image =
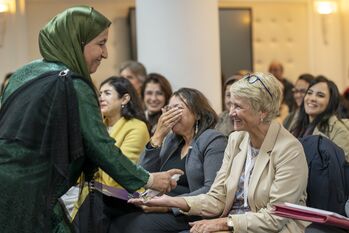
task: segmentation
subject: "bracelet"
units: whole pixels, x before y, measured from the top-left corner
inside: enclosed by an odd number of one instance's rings
[[[153,143],[152,138],[150,138],[149,143],[152,148],[157,149],[161,147],[161,145],[157,145]]]

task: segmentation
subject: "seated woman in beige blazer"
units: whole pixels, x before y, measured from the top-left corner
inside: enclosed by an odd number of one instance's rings
[[[304,226],[302,222],[275,216],[271,212],[273,204],[287,202],[305,205],[308,169],[302,145],[285,128],[275,121],[279,109],[281,94],[280,83],[271,75],[256,73],[244,77],[232,85],[231,90],[232,105],[230,109],[230,115],[234,122],[234,132],[230,135],[223,162],[209,193],[188,197],[171,197],[164,195],[145,202],[140,199],[133,199],[129,201],[136,204],[143,204],[151,206],[159,206],[176,207],[190,215],[198,215],[208,218],[214,218],[209,220],[203,220],[191,223],[190,232],[204,232],[231,231],[238,233],[276,232],[289,233],[304,232]]]

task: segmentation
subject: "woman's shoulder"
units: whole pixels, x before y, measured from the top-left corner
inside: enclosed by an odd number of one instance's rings
[[[338,135],[342,135],[347,134],[349,137],[349,123],[348,119],[339,119],[337,116],[333,115],[328,120],[328,128],[329,126],[328,132],[321,132],[317,126],[313,133],[315,135],[320,134],[325,136],[331,139],[337,136]]]
[[[228,138],[228,143],[237,143],[243,141],[241,140],[248,136],[248,133],[244,131],[235,131],[231,133]]]
[[[28,81],[29,81],[47,72],[52,71],[60,70],[64,69],[64,66],[60,65],[57,63],[50,62],[46,62],[42,60],[35,60],[23,66],[16,70],[14,74],[12,75],[8,85],[6,89],[6,94],[5,92],[4,99],[8,96],[18,88]]]
[[[136,118],[132,118],[127,120],[128,119],[122,118],[125,123],[125,124],[127,127],[138,128],[146,129],[148,132],[148,130],[147,126],[145,122]]]
[[[334,115],[329,118],[329,123],[330,127],[343,128],[345,128],[349,130],[349,119],[340,119],[336,116]]]
[[[302,146],[299,140],[291,133],[286,128],[282,127],[281,126],[279,134],[277,138],[277,144],[283,142],[281,143],[285,146],[283,147],[290,147],[295,146],[301,148],[302,148]]]
[[[304,154],[304,150],[302,145],[300,141],[286,129],[284,127],[280,127],[280,129],[275,142],[274,147],[273,145],[271,156],[275,159],[272,159],[276,162],[288,161],[288,159],[295,158],[300,161],[304,162],[305,155]]]
[[[212,141],[216,139],[227,141],[227,139],[225,135],[219,131],[215,129],[207,129],[195,140],[197,143],[208,142]]]

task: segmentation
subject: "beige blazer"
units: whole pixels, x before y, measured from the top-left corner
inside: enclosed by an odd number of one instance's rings
[[[347,119],[344,119],[340,121],[336,116],[331,116],[329,119],[329,132],[326,134],[320,131],[318,127],[317,126],[314,130],[313,135],[322,135],[326,137],[343,149],[344,153],[345,153],[346,161],[349,162],[349,139],[348,141],[349,135],[349,129],[348,124],[349,126]]]
[[[247,233],[274,232],[291,233],[304,232],[305,223],[275,216],[270,213],[273,204],[287,202],[305,205],[308,169],[306,160],[302,146],[299,141],[277,122],[273,121],[271,124],[256,160],[254,169],[251,175],[249,187],[248,202],[252,211],[244,214],[232,216],[235,230],[234,233]],[[198,215],[206,217],[224,217],[228,215],[233,204],[240,176],[245,163],[249,139],[248,133],[244,132],[235,132],[230,135],[228,144],[225,153],[223,163],[209,192],[208,193],[190,197],[184,197],[190,207],[189,215]]]

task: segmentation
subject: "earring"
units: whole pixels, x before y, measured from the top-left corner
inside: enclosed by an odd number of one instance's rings
[[[125,106],[123,103],[121,106],[122,110]]]
[[[261,117],[260,120],[261,124],[262,122],[263,124],[264,118]]]
[[[198,121],[200,120],[197,120],[195,126],[195,136],[198,132]]]

